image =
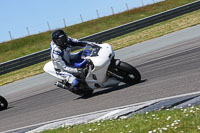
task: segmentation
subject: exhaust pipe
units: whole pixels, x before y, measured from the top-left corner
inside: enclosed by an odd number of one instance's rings
[[[66,85],[58,81],[55,83],[56,86],[64,89],[69,89]]]

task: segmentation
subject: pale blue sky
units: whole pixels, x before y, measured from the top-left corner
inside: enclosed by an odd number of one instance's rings
[[[27,36],[28,34],[26,28],[27,26],[31,34],[36,34],[40,32],[48,31],[47,20],[51,29],[61,28],[65,26],[64,25],[63,19],[65,19],[67,26],[72,24],[81,23],[80,13],[82,15],[84,21],[85,21],[97,18],[97,14],[96,10],[98,10],[100,17],[105,16],[111,15],[112,13],[111,6],[115,13],[121,12],[127,10],[126,2],[129,8],[141,7],[143,2],[146,6],[146,4],[150,4],[154,2],[160,1],[162,0],[1,0],[0,5],[0,42],[10,40],[9,31],[14,39],[21,37]]]

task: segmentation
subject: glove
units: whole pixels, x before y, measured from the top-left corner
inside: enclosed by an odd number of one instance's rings
[[[98,41],[94,43],[100,44],[104,43],[102,41]]]

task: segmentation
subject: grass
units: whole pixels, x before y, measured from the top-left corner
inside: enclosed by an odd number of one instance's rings
[[[188,108],[170,109],[165,109],[157,111],[147,112],[143,114],[137,114],[131,117],[126,119],[122,118],[113,119],[86,124],[75,125],[69,126],[67,125],[57,129],[44,131],[41,133],[91,133],[144,133],[199,133],[200,131],[200,106],[196,106],[196,107],[188,105],[191,106]]]
[[[5,84],[11,83],[15,81],[20,80],[25,78],[30,77],[34,75],[40,74],[44,72],[43,70],[43,66],[49,61],[46,61],[39,63],[25,68],[14,71],[3,75],[0,75],[0,86],[4,85]]]
[[[200,11],[194,11],[196,12],[189,13],[179,17],[151,26],[119,37],[109,40],[106,42],[110,43],[115,50],[118,49],[125,47],[141,42],[158,37],[176,31],[189,27],[199,24],[200,24]],[[0,75],[0,86],[11,82],[38,74],[42,73],[43,71],[43,69],[42,69],[44,65],[47,61],[40,63],[32,66],[12,72],[2,75]]]
[[[64,28],[65,31],[71,36],[75,38],[80,38],[86,36],[105,30],[130,22],[161,12],[179,6],[195,1],[196,0],[165,0],[165,1],[157,3],[152,5],[148,5],[144,7],[134,9],[121,13],[110,16],[108,16],[93,20]],[[49,45],[51,40],[50,38],[51,32],[46,32],[35,35],[33,35],[18,39],[6,42],[0,44],[0,63],[16,58],[30,54],[39,51],[49,48]]]
[[[114,49],[118,49],[120,48],[129,46],[133,44],[139,43],[144,41],[149,40],[153,38],[159,37],[173,32],[183,29],[196,25],[200,24],[200,12],[199,10],[191,13],[186,14],[182,16],[159,23],[148,27],[122,36],[112,39],[108,41],[107,42],[111,44],[114,48]]]

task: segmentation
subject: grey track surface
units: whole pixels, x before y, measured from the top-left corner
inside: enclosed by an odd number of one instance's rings
[[[9,109],[0,112],[0,132],[21,127],[39,123],[61,118],[71,116],[87,113],[110,108],[131,104],[142,102],[150,100],[183,94],[199,91],[200,89],[200,38],[200,25],[196,26],[148,41],[120,50],[116,52],[116,57],[117,57],[137,67],[141,73],[144,82],[131,86],[122,85],[117,88],[110,88],[97,90],[91,98],[82,98],[62,89],[57,88],[52,84],[57,80],[46,74],[43,74],[0,87],[0,94],[6,97],[9,103]]]

